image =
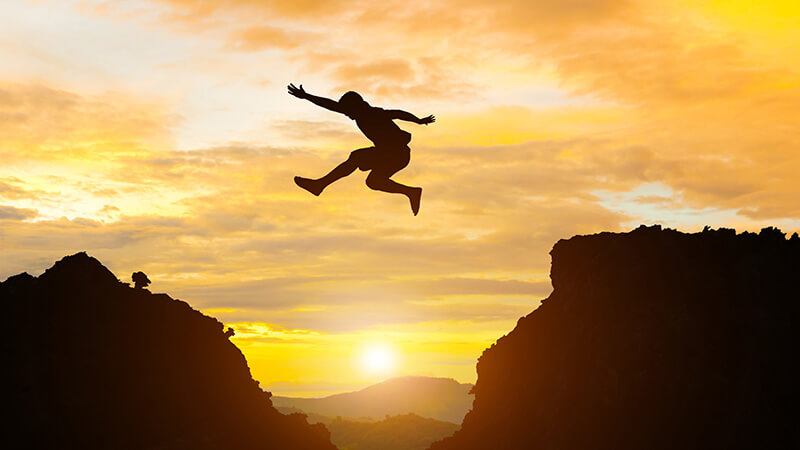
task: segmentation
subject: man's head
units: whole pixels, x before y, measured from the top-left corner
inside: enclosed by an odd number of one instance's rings
[[[347,117],[353,118],[360,111],[365,109],[370,106],[357,92],[351,91],[347,91],[338,101]]]

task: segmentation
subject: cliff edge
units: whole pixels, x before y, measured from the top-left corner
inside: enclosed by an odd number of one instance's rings
[[[302,414],[283,416],[272,406],[269,393],[263,392],[252,378],[244,356],[224,332],[221,323],[164,294],[155,294],[122,283],[98,261],[82,252],[63,258],[38,278],[23,273],[0,283],[0,356],[4,365],[0,375],[3,442],[10,448],[219,449],[335,449],[323,425],[309,425]]]
[[[800,430],[795,423],[800,374],[795,360],[800,334],[800,240],[795,233],[791,239],[772,227],[755,234],[724,229],[688,234],[655,226],[621,234],[605,233],[559,241],[551,251],[553,292],[534,312],[520,319],[514,330],[484,352],[478,363],[473,409],[465,418],[461,429],[452,437],[433,444],[430,450],[509,449],[579,449],[800,448]]]

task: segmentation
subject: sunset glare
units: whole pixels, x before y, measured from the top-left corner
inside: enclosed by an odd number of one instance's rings
[[[390,375],[396,364],[396,356],[390,347],[379,345],[372,345],[364,350],[361,360],[363,366],[366,371],[372,374],[385,375]]]

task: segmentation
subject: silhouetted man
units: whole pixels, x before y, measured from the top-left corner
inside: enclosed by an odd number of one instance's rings
[[[408,196],[413,214],[417,215],[420,205],[422,188],[406,186],[391,180],[391,176],[407,166],[410,160],[410,149],[408,145],[411,139],[411,134],[399,128],[392,120],[397,119],[426,125],[435,122],[435,117],[431,115],[421,119],[408,112],[400,110],[387,110],[369,105],[358,93],[351,91],[347,92],[337,101],[312,95],[305,92],[301,84],[298,88],[291,83],[287,89],[291,95],[311,102],[319,106],[345,115],[354,120],[362,133],[374,143],[373,147],[363,148],[351,152],[349,158],[320,179],[311,179],[297,176],[293,179],[297,185],[317,196],[329,185],[339,179],[348,176],[358,168],[363,171],[371,171],[366,180],[367,186],[372,189],[392,193],[398,193]]]

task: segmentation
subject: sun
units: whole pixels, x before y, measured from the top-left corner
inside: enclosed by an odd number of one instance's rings
[[[375,374],[385,374],[390,372],[394,369],[396,362],[396,354],[389,346],[383,345],[373,345],[364,349],[361,358],[361,364],[366,371]]]

